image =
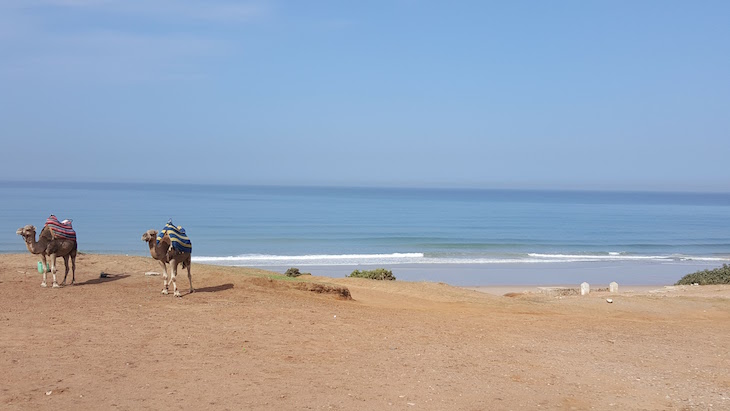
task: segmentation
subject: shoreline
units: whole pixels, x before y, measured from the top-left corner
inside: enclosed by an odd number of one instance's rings
[[[338,278],[347,277],[353,270],[369,270],[380,268],[390,269],[399,281],[444,283],[454,286],[466,288],[500,287],[512,290],[519,288],[556,287],[578,287],[583,282],[588,282],[592,288],[604,288],[614,281],[621,287],[660,287],[674,284],[685,275],[702,270],[720,267],[723,263],[711,262],[685,261],[671,263],[644,261],[614,261],[610,262],[563,262],[541,263],[437,264],[412,263],[408,264],[354,265],[350,264],[334,265],[302,265],[296,266],[300,271],[310,273],[315,276]],[[293,266],[281,266],[234,265],[230,264],[193,261],[193,265],[202,265],[216,267],[242,267],[274,272],[281,274]],[[149,258],[149,254],[112,254],[88,252],[82,254],[102,256],[145,257]],[[31,256],[26,252],[10,252],[0,254],[4,256],[23,255]]]
[[[548,285],[534,284],[532,285],[506,285],[484,286],[466,286],[462,288],[497,296],[503,296],[509,293],[517,293],[538,294],[542,293],[541,288],[557,288],[574,289],[579,290],[580,286],[575,284],[568,284]],[[614,295],[639,294],[648,293],[665,289],[668,285],[628,285],[622,286],[619,284],[618,292],[611,294]],[[594,293],[597,288],[604,289],[609,286],[602,284],[591,285],[591,293]],[[605,294],[605,291],[600,292]]]
[[[392,271],[397,280],[416,282],[421,281],[444,283],[460,287],[544,287],[569,285],[575,287],[586,281],[593,287],[607,287],[612,282],[617,282],[621,286],[639,286],[658,287],[675,284],[685,275],[701,270],[716,268],[722,264],[688,261],[669,264],[650,262],[614,262],[529,263],[489,264],[412,264],[382,265],[357,265],[297,266],[303,272],[308,272],[313,275],[338,278],[345,277],[355,270],[370,270],[378,268],[385,268]],[[259,269],[284,273],[290,266],[245,266]]]

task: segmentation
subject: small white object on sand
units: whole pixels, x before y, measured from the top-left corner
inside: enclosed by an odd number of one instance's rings
[[[157,272],[149,271],[150,272],[145,272],[145,276],[158,276],[161,274]]]
[[[613,303],[613,300],[611,298],[607,298],[606,301],[608,303]]]
[[[590,293],[590,287],[588,283],[587,282],[583,282],[580,286],[580,293],[582,296],[587,295]]]

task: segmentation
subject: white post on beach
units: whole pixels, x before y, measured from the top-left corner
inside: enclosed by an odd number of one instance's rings
[[[611,282],[609,285],[609,292],[612,293],[617,293],[618,291],[618,283],[616,282]]]
[[[588,295],[590,291],[590,287],[588,283],[587,282],[583,282],[580,287],[581,296]]]

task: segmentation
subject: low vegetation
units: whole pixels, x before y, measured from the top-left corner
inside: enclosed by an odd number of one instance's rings
[[[309,273],[301,273],[299,269],[294,267],[290,268],[284,274],[288,277],[298,277],[302,275],[312,275]]]
[[[730,284],[730,265],[723,264],[723,266],[712,270],[702,270],[686,275],[675,284],[677,285],[686,285],[697,284],[702,285],[725,284]]]
[[[392,271],[380,268],[373,270],[364,270],[362,271],[358,270],[354,270],[348,277],[361,278],[365,278],[377,280],[396,280],[396,278],[393,274]]]

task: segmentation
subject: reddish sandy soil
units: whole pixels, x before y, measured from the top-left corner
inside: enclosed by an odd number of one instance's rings
[[[359,279],[308,277],[298,282],[253,269],[193,265],[194,294],[187,294],[187,277],[179,276],[183,297],[161,296],[162,278],[143,275],[160,267],[150,257],[80,255],[75,285],[57,289],[41,288],[34,255],[0,255],[0,410],[166,410],[171,409],[266,410],[332,409],[349,410],[582,410],[586,409],[639,410],[730,409],[730,286],[676,287],[650,292],[557,297],[534,294],[505,297],[433,283],[381,282]],[[353,300],[344,300],[336,293],[320,293],[312,283],[348,288]]]

